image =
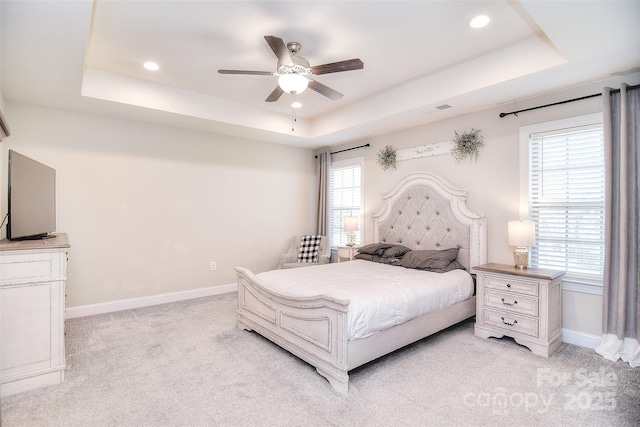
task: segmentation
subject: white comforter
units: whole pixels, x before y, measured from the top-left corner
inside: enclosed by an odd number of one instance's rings
[[[302,268],[269,271],[257,275],[263,284],[271,289],[282,293],[299,296],[311,296],[324,295],[346,300],[350,300],[348,319],[349,340],[363,338],[407,321],[420,315],[446,307],[467,299],[473,295],[474,288],[472,278],[466,271],[456,270],[445,273],[434,273],[360,260],[330,264]]]

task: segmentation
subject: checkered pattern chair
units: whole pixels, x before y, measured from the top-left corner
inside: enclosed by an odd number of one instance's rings
[[[328,242],[327,236],[322,236],[305,235],[301,236],[294,236],[291,241],[288,249],[286,253],[279,256],[278,269],[304,267],[325,264],[330,262],[331,251]],[[317,240],[317,256],[314,256],[314,244]]]

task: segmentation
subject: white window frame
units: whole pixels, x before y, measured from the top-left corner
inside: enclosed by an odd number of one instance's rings
[[[342,246],[347,243],[338,242],[337,244],[332,240],[334,227],[333,220],[333,202],[331,199],[333,193],[333,189],[331,183],[331,179],[334,169],[357,165],[360,167],[360,204],[358,218],[359,216],[359,231],[356,232],[355,244],[360,244],[363,240],[365,229],[363,218],[364,208],[364,157],[359,157],[355,158],[347,159],[332,162],[329,180],[329,239],[332,249],[337,249],[338,246]],[[341,236],[347,237],[345,231],[341,230]]]
[[[530,184],[530,135],[535,133],[588,125],[599,122],[603,123],[603,116],[601,112],[587,115],[542,123],[531,125],[521,127],[519,132],[520,154],[520,166],[519,211],[520,219],[525,220],[530,218],[529,206]],[[598,295],[602,295],[603,286],[602,281],[581,275],[567,273],[563,278],[563,289],[568,290]]]

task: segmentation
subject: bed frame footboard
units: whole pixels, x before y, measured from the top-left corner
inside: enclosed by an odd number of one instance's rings
[[[348,388],[347,341],[347,314],[349,301],[324,296],[310,297],[294,297],[277,293],[266,288],[252,272],[244,268],[235,268],[238,278],[238,305],[237,316],[239,329],[253,330],[315,367],[318,373],[325,377],[336,391],[342,394],[347,394]]]
[[[344,396],[348,393],[348,371],[473,316],[475,312],[475,297],[438,311],[425,314],[402,324],[368,337],[348,342],[347,315],[349,301],[324,296],[300,297],[279,294],[266,288],[252,272],[244,268],[235,268],[238,278],[238,302],[237,319],[238,329],[253,330],[316,368],[317,372],[328,380],[333,389]]]

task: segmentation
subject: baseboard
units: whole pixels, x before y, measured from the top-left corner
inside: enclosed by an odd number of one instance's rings
[[[103,303],[71,307],[67,307],[65,311],[65,318],[67,319],[94,315],[120,311],[130,309],[156,305],[221,294],[233,292],[237,292],[237,284],[233,284],[223,285],[178,292],[168,293],[149,296],[120,300]]]
[[[594,349],[601,344],[602,340],[602,336],[594,335],[572,330],[562,328],[562,341],[566,343],[588,348]]]
[[[94,315],[168,303],[203,297],[223,294],[237,291],[237,284],[230,284],[177,292],[114,301],[110,302],[71,307],[66,308],[65,317],[67,319]],[[594,349],[601,344],[602,338],[601,336],[594,335],[562,328],[562,341],[574,345]]]

